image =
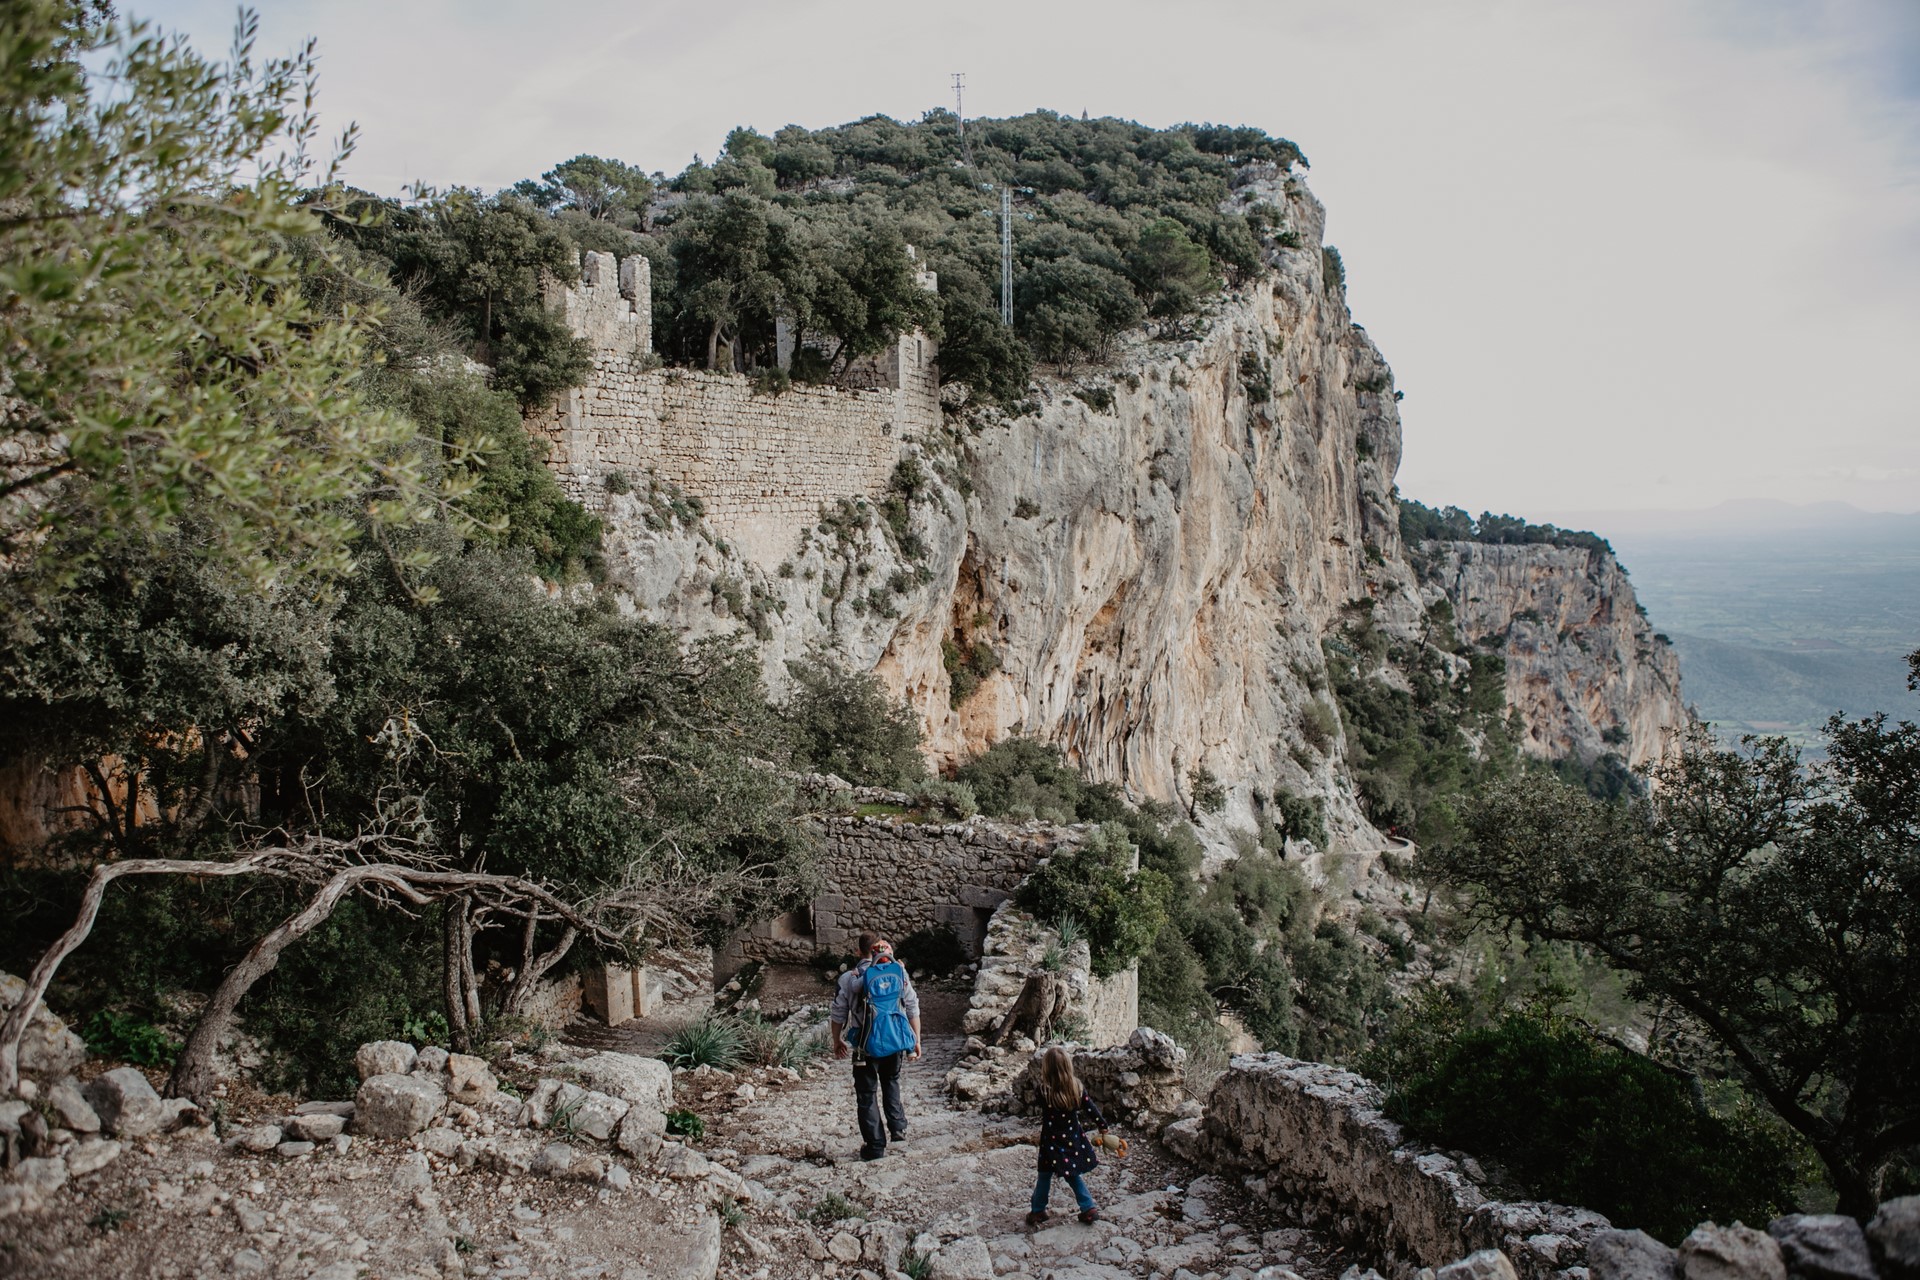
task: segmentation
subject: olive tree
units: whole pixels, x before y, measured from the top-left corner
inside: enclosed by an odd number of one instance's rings
[[[383,523],[405,522],[430,496],[422,457],[400,451],[406,424],[363,403],[357,383],[370,315],[322,318],[306,303],[284,241],[316,231],[325,202],[303,201],[298,186],[331,176],[314,165],[314,47],[263,62],[254,55],[255,18],[243,11],[231,61],[220,65],[142,23],[90,20],[90,10],[63,0],[26,0],[0,8],[0,351],[0,557],[18,618],[64,588],[74,572],[119,547],[163,538],[189,506],[202,513],[199,552],[242,568],[257,582],[330,576],[346,568],[358,506]],[[78,530],[60,558],[37,553],[58,529]]]

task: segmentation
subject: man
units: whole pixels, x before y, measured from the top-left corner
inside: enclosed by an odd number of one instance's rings
[[[898,1078],[902,1058],[917,1060],[921,1053],[921,1020],[918,999],[909,979],[905,981],[899,999],[899,1011],[905,1014],[911,1028],[912,1043],[908,1049],[869,1059],[864,1050],[868,1028],[860,1024],[868,970],[876,964],[893,962],[892,944],[865,930],[856,937],[860,963],[840,977],[830,1014],[830,1040],[835,1058],[847,1058],[851,1047],[859,1124],[862,1137],[861,1159],[870,1161],[884,1154],[888,1139],[903,1140],[908,1129]]]

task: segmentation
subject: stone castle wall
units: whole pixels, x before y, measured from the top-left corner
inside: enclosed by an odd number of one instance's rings
[[[937,347],[924,335],[910,334],[854,371],[865,390],[798,385],[779,395],[757,395],[749,378],[735,374],[660,368],[651,348],[650,270],[646,259],[588,252],[579,285],[550,287],[547,302],[592,349],[593,368],[584,385],[570,390],[550,408],[528,415],[527,428],[549,443],[548,464],[569,496],[594,511],[604,506],[607,477],[617,470],[637,479],[652,471],[702,500],[710,528],[769,570],[794,552],[799,533],[817,520],[822,507],[855,495],[877,500],[885,491],[907,436],[939,426]]]
[[[716,958],[716,981],[723,981],[749,959],[802,964],[820,952],[851,953],[859,931],[870,928],[897,943],[918,930],[946,926],[954,931],[973,958],[980,958],[990,919],[1037,862],[1078,841],[1078,831],[1035,824],[1015,827],[978,818],[946,824],[856,817],[826,819],[820,823],[822,890],[807,906],[774,920],[757,923],[731,940]]]

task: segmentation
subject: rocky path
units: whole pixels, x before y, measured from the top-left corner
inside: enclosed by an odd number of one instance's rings
[[[923,993],[929,1024],[925,1057],[902,1072],[909,1136],[877,1161],[861,1162],[850,1069],[840,1062],[786,1087],[733,1098],[734,1084],[717,1076],[682,1079],[681,1098],[695,1107],[727,1102],[710,1116],[702,1151],[738,1172],[757,1192],[748,1218],[729,1229],[720,1275],[765,1280],[914,1273],[923,1259],[932,1280],[989,1280],[1002,1276],[1049,1280],[1117,1280],[1122,1277],[1246,1280],[1263,1273],[1271,1280],[1290,1271],[1301,1280],[1329,1280],[1349,1263],[1308,1231],[1275,1226],[1270,1210],[1249,1203],[1236,1185],[1193,1169],[1169,1155],[1150,1136],[1132,1133],[1129,1159],[1109,1162],[1088,1179],[1104,1216],[1090,1227],[1078,1223],[1069,1189],[1055,1182],[1052,1222],[1037,1231],[1024,1225],[1035,1170],[1034,1121],[950,1105],[942,1080],[963,1053],[957,997]]]

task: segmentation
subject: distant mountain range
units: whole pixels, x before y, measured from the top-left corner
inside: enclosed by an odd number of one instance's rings
[[[1835,710],[1854,717],[1882,710],[1895,718],[1920,719],[1920,696],[1906,690],[1903,655],[1920,646],[1920,513],[1871,513],[1837,502],[1800,505],[1764,500],[1739,500],[1700,510],[1555,512],[1550,518],[1562,528],[1591,529],[1611,541],[1654,625],[1672,638],[1681,662],[1684,695],[1721,733],[1776,732],[1811,745],[1822,722]]]

